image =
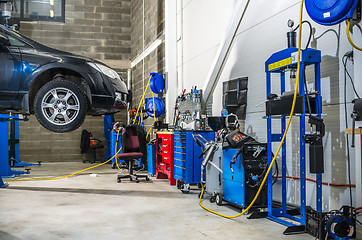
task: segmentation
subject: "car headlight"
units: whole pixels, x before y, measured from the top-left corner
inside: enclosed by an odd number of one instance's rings
[[[110,68],[104,65],[97,63],[92,62],[88,62],[89,65],[98,71],[102,72],[104,74],[110,78],[115,79],[121,80],[117,72]]]

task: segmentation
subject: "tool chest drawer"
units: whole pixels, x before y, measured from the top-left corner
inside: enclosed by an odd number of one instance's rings
[[[195,141],[193,136],[201,136],[207,140],[207,141],[215,139],[215,133],[210,131],[184,131],[174,131],[174,169],[175,173],[174,177],[178,180],[183,182],[187,184],[191,184],[200,183],[201,175],[201,165],[203,158],[199,158],[202,152],[201,148]]]

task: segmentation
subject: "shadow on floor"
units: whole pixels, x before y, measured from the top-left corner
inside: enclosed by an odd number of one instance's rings
[[[0,239],[3,240],[21,240],[21,239],[5,232],[0,230]]]
[[[60,188],[38,187],[33,187],[13,186],[9,186],[8,189],[16,190],[29,191],[53,192],[74,193],[89,194],[112,195],[132,196],[147,197],[153,197],[157,198],[161,197],[166,198],[182,198],[183,194],[177,192],[159,191],[148,191],[126,190],[115,190],[95,189],[91,189],[69,188]]]

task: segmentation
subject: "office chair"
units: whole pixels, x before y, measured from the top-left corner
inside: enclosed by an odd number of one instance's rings
[[[96,161],[103,162],[103,158],[102,160],[97,160],[96,155],[96,149],[103,148],[104,148],[104,146],[101,142],[101,140],[94,138],[93,137],[91,133],[84,129],[82,132],[81,138],[81,142],[80,146],[81,150],[81,154],[83,154],[87,153],[89,149],[92,150],[93,155],[93,159],[89,160],[83,159],[83,163],[87,162],[87,161],[91,163],[91,164],[96,162],[98,162]]]
[[[138,178],[145,178],[149,182],[148,174],[143,175],[135,174],[134,170],[140,169],[133,164],[135,160],[143,157],[144,156],[141,146],[144,145],[140,143],[145,136],[137,131],[137,127],[134,125],[130,125],[126,127],[121,139],[122,145],[122,153],[118,154],[117,159],[124,160],[128,169],[128,174],[117,174],[117,182],[120,183],[122,178],[129,178],[131,182],[133,179],[136,183],[140,182]]]

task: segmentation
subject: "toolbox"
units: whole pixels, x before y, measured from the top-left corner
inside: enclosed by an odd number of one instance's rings
[[[201,143],[199,146],[192,136],[200,135],[208,141],[215,140],[215,132],[211,131],[201,131],[183,130],[181,131],[174,131],[174,166],[175,170],[174,175],[175,179],[177,179],[177,187],[184,193],[188,193],[190,189],[190,184],[200,184],[201,176],[201,164],[203,160],[202,155]]]
[[[174,185],[176,184],[176,180],[174,178],[174,133],[172,132],[157,132],[156,137],[156,179],[163,179],[168,178],[169,182],[170,185]]]

